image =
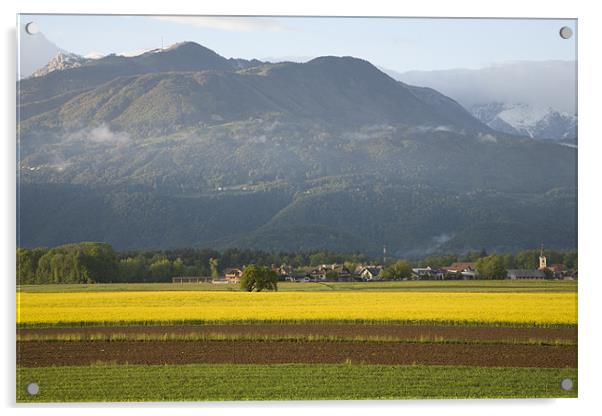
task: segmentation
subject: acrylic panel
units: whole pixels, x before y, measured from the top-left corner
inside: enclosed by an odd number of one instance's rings
[[[314,400],[577,397],[577,21],[573,19],[498,19],[72,15],[18,15],[17,141],[17,402]]]

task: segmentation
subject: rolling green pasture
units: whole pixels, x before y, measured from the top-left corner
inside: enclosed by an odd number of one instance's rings
[[[331,365],[309,364],[254,365],[218,364],[202,364],[167,366],[157,365],[150,366],[104,365],[71,367],[17,368],[17,402],[155,401],[221,401],[244,400],[336,400],[380,399],[461,398],[522,398],[577,397],[577,369],[494,368],[433,366],[402,366],[343,364]],[[39,395],[32,396],[26,392],[27,383],[36,382],[40,387]],[[571,378],[575,384],[573,390],[565,391],[559,387],[563,378]]]
[[[521,281],[503,280],[463,280],[461,281],[396,281],[374,282],[332,282],[308,283],[279,282],[278,287],[279,291],[311,292],[316,291],[390,291],[479,292],[577,292],[577,281],[539,280],[525,280]],[[191,283],[135,283],[129,284],[115,283],[113,284],[58,284],[36,285],[22,285],[17,287],[17,291],[26,292],[99,292],[142,291],[240,291],[240,286],[233,284]]]

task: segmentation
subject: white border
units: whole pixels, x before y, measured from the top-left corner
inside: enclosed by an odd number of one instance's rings
[[[215,414],[230,414],[244,412],[249,415],[281,414],[285,407],[288,414],[295,414],[344,412],[349,415],[363,414],[374,406],[379,413],[394,414],[418,412],[428,414],[463,415],[502,415],[531,412],[559,415],[594,413],[599,392],[601,339],[599,325],[602,292],[601,287],[602,275],[598,266],[601,230],[600,209],[600,158],[602,95],[600,84],[601,73],[599,41],[602,37],[602,17],[593,1],[550,0],[541,2],[520,0],[491,1],[461,0],[426,0],[407,2],[395,2],[382,0],[360,1],[338,1],[310,0],[290,2],[272,0],[193,2],[183,0],[128,2],[122,0],[82,1],[5,0],[0,3],[2,32],[2,65],[3,98],[0,102],[0,112],[3,122],[1,195],[5,198],[2,204],[1,257],[3,290],[1,310],[4,324],[1,344],[4,371],[0,377],[3,407],[8,407],[8,414],[19,412],[66,416],[81,414],[84,406],[72,405],[67,408],[52,406],[41,408],[14,406],[14,348],[15,184],[15,97],[16,13],[201,14],[278,15],[495,17],[579,18],[579,242],[580,260],[579,303],[580,307],[579,328],[579,399],[551,400],[471,400],[449,401],[351,402],[314,402],[183,404],[174,406],[162,404],[128,405],[112,404],[111,413],[124,414],[139,411],[149,415],[210,413]],[[106,405],[96,405],[84,412],[91,415],[106,415]]]

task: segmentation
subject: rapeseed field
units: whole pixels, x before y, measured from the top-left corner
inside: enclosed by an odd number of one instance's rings
[[[424,322],[497,323],[548,325],[577,324],[577,293],[494,293],[386,292],[355,293],[341,292],[263,292],[259,293],[239,292],[204,292],[146,291],[137,292],[17,293],[17,324],[32,325],[78,323],[126,323],[156,322],[160,323],[214,321],[389,321]]]

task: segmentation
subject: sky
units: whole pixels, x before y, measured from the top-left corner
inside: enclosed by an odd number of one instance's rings
[[[576,35],[566,41],[559,36],[561,26],[569,26],[576,33],[576,20],[508,19],[446,19],[400,18],[230,17],[180,16],[26,15],[19,15],[19,25],[34,22],[46,38],[62,49],[81,55],[134,54],[184,41],[194,41],[213,50],[226,58],[234,57],[250,59],[301,61],[323,55],[353,56],[365,59],[378,66],[399,72],[414,70],[439,70],[457,68],[477,69],[509,61],[576,60]]]

